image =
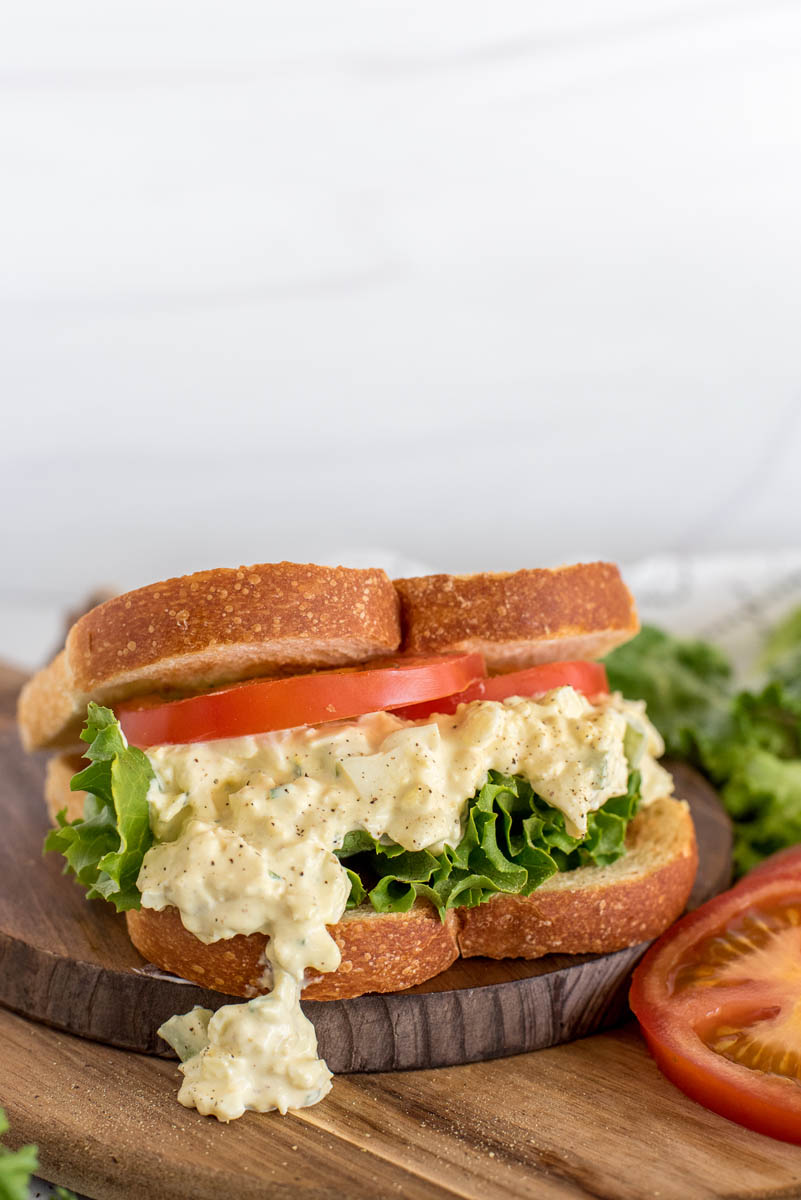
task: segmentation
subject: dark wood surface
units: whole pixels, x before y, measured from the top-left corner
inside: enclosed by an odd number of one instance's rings
[[[23,753],[11,718],[0,719],[0,820],[5,833],[0,852],[0,1002],[24,1016],[125,1049],[172,1055],[155,1032],[163,1021],[198,1004],[214,1009],[234,999],[160,973],[143,960],[128,939],[124,919],[103,901],[86,902],[83,889],[62,872],[61,856],[40,854],[47,821],[42,800],[43,760]],[[537,961],[462,959],[438,977],[407,992],[303,1005],[317,1029],[320,1052],[335,1072],[445,1066],[546,1047],[610,1026],[622,1017],[630,972],[645,948],[641,946],[602,956],[551,956]],[[697,775],[680,768],[679,792],[691,801],[698,832],[700,862],[694,898],[698,903],[726,885],[730,869],[730,830],[715,795]]]

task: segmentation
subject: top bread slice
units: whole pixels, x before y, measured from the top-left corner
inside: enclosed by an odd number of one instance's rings
[[[634,635],[639,627],[634,601],[615,564],[599,562],[548,569],[534,569],[505,573],[483,573],[457,576],[440,574],[394,580],[400,598],[404,651],[415,654],[453,651],[482,653],[490,673],[504,673],[554,661],[598,658]]]
[[[64,650],[23,688],[17,713],[25,748],[62,748],[75,745],[88,700],[110,705],[153,691],[165,695],[196,692],[250,678],[361,663],[399,648],[408,654],[477,651],[484,655],[489,672],[507,672],[545,662],[600,656],[638,631],[635,603],[613,564],[597,563],[495,574],[437,575],[396,580],[394,587],[384,572],[281,563],[202,572],[145,587],[110,599],[84,615],[70,629]]]
[[[26,749],[75,745],[89,699],[111,705],[148,692],[173,689],[190,692],[260,676],[361,663],[396,650],[400,641],[398,598],[391,582],[382,570],[281,563],[211,570],[163,581],[113,598],[82,616],[70,629],[64,650],[22,689],[18,711],[20,731]]]

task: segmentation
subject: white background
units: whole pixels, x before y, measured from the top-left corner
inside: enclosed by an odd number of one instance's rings
[[[5,7],[0,45],[0,654],[33,665],[53,648],[61,609],[101,582],[123,588],[196,568],[280,558],[359,561],[419,562],[448,569],[504,568],[599,556],[628,561],[647,552],[800,546],[801,493],[801,3],[764,0],[518,0],[367,3],[153,0],[32,0]]]

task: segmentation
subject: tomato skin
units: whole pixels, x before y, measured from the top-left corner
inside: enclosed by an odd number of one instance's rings
[[[589,696],[608,693],[609,687],[605,667],[600,663],[581,661],[568,661],[544,664],[513,673],[485,677],[477,680],[466,689],[434,704],[428,703],[407,706],[396,710],[396,714],[410,720],[419,720],[435,714],[454,714],[460,704],[476,700],[490,700],[501,701],[515,695],[528,696],[540,694],[561,686],[571,686]]]
[[[484,673],[483,657],[478,654],[453,654],[413,658],[400,658],[363,668],[255,680],[226,687],[198,696],[170,702],[141,700],[118,706],[116,713],[129,743],[142,748],[160,744],[183,744],[249,735],[346,719],[419,701],[428,701],[462,689]]]
[[[793,875],[801,879],[801,845],[796,845],[777,852],[760,863],[747,874],[741,882],[751,881],[755,878],[766,874],[777,875]]]
[[[795,1144],[801,1144],[801,1114],[796,1107],[793,1093],[799,1089],[792,1081],[766,1078],[756,1081],[749,1087],[740,1077],[742,1072],[750,1070],[724,1061],[725,1065],[710,1081],[710,1068],[699,1063],[691,1051],[683,1052],[666,1044],[662,1038],[643,1031],[648,1048],[661,1072],[691,1099],[731,1121],[769,1137]],[[718,1057],[708,1050],[710,1057]]]
[[[783,977],[777,961],[775,978],[748,978],[747,956],[737,961],[743,977],[728,985],[725,978],[681,990],[676,987],[677,971],[690,961],[706,939],[719,938],[730,927],[752,915],[759,918],[783,905],[801,905],[801,848],[775,856],[731,888],[676,923],[649,950],[634,973],[629,999],[653,1058],[664,1075],[692,1099],[731,1120],[763,1134],[801,1145],[801,1083],[797,1079],[743,1065],[713,1050],[703,1039],[702,1034],[719,1025],[746,1030],[761,1013],[783,1012],[801,1000],[801,982]],[[796,1042],[781,1044],[793,1051]]]

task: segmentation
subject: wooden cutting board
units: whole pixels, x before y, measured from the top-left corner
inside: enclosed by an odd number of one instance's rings
[[[96,1197],[154,1198],[256,1196],[562,1197],[748,1198],[790,1196],[801,1193],[801,1151],[738,1128],[689,1102],[658,1075],[633,1026],[532,1054],[437,1070],[339,1077],[330,1096],[316,1107],[285,1117],[251,1114],[226,1128],[176,1104],[177,1071],[171,1062],[79,1039],[0,1009],[0,1100],[12,1118],[12,1143],[39,1142],[43,1175]],[[46,924],[38,847],[17,856],[24,870],[23,893],[36,924]],[[8,715],[14,676],[5,671],[0,696]],[[17,796],[16,804],[40,813],[39,792]],[[0,897],[20,888],[2,875]],[[50,992],[58,992],[60,969],[56,955]],[[93,949],[100,955],[105,940],[98,934]],[[31,994],[40,994],[39,979],[31,979]],[[93,1008],[91,995],[83,994],[83,1009]]]

